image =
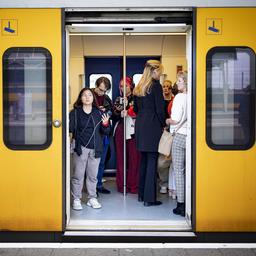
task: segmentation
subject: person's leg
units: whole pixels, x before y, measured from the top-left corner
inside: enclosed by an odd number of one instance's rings
[[[97,171],[99,166],[100,160],[100,158],[95,158],[95,154],[94,150],[90,149],[86,149],[88,150],[88,157],[86,169],[86,185],[88,193],[88,198],[96,198],[97,196],[96,192],[97,178]]]
[[[170,163],[170,159],[169,159],[165,156],[161,154],[160,154],[158,158],[157,171],[158,171],[159,179],[160,193],[167,193],[168,181],[168,175]]]
[[[128,190],[132,193],[137,193],[138,189],[139,171],[139,165],[140,155],[136,148],[136,143],[134,138],[127,140],[127,184],[127,190]]]
[[[103,143],[103,151],[100,162],[98,171],[97,180],[97,191],[101,193],[108,194],[110,193],[110,191],[104,188],[103,185],[102,180],[105,168],[106,157],[107,155],[109,145],[109,141],[107,137],[108,136],[104,136]]]
[[[144,197],[144,202],[153,203],[157,202],[156,201],[156,194],[157,172],[157,165],[158,153],[156,152],[147,152],[147,161],[145,182]]]
[[[175,174],[173,168],[173,163],[171,163],[169,170],[169,179],[168,183],[169,195],[170,197],[171,195],[172,199],[176,199],[176,193],[177,195],[176,191],[175,178]]]
[[[84,182],[84,177],[85,171],[88,155],[88,151],[84,148],[82,148],[82,155],[78,156],[75,152],[73,155],[73,159],[74,171],[71,180],[71,194],[73,199],[81,199],[82,197],[82,190]]]
[[[141,152],[141,156],[139,172],[139,182],[138,199],[140,201],[144,201],[144,196],[145,180],[146,176],[147,160],[147,153],[145,152]]]
[[[116,180],[117,190],[122,193],[123,191],[123,187],[124,175],[123,171],[124,167],[124,156],[123,158],[124,150],[124,145],[123,128],[123,124],[119,123],[116,129],[115,135],[116,153]]]
[[[175,180],[177,195],[177,206],[173,211],[173,213],[185,216],[185,162],[186,136],[181,134],[176,134],[174,138],[172,148],[173,166],[175,174]]]

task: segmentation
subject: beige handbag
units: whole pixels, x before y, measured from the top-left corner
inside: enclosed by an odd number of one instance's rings
[[[163,155],[168,156],[172,153],[171,152],[172,143],[174,135],[169,132],[165,130],[164,130],[160,139],[158,150],[159,153]]]
[[[175,134],[186,121],[186,118],[176,129],[172,134],[164,129],[163,133],[160,139],[158,150],[159,153],[164,155],[168,157],[169,156],[171,155],[171,151],[173,139],[175,135]]]

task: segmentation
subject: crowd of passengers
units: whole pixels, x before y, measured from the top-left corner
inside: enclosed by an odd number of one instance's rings
[[[97,198],[99,193],[110,194],[110,190],[104,187],[102,181],[110,139],[110,134],[114,137],[116,152],[116,183],[117,191],[123,193],[124,189],[124,124],[126,129],[126,192],[138,194],[138,201],[143,203],[145,207],[162,205],[162,202],[157,200],[157,191],[158,187],[157,180],[159,178],[160,193],[168,193],[171,198],[177,201],[177,206],[173,210],[174,214],[185,216],[185,159],[187,124],[187,72],[178,72],[176,82],[173,86],[171,80],[165,80],[162,86],[159,81],[163,71],[163,65],[158,60],[147,60],[142,76],[135,88],[131,77],[124,77],[119,83],[120,95],[113,104],[107,93],[112,87],[109,79],[105,77],[97,78],[94,90],[86,87],[81,90],[70,114],[69,130],[72,135],[72,146],[74,169],[71,181],[72,209],[77,210],[83,210],[81,202],[83,186],[85,181],[88,197],[87,205],[95,209],[102,207]],[[159,142],[164,129],[175,135],[169,157],[158,153]]]

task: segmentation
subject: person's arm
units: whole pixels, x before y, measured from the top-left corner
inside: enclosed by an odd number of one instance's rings
[[[176,125],[176,124],[180,123],[181,119],[182,119],[183,111],[182,99],[180,95],[177,95],[174,99],[172,109],[171,116],[170,118],[166,120],[166,124],[172,125]]]
[[[105,100],[107,104],[105,106],[104,104],[105,111],[103,112],[108,112],[109,111],[113,112],[113,105],[112,101],[108,95],[105,95]]]
[[[166,116],[165,111],[165,103],[163,95],[162,87],[160,83],[158,82],[154,82],[156,83],[151,86],[154,86],[154,96],[156,111],[157,116],[163,128],[164,126],[165,128],[165,120]]]
[[[115,122],[119,121],[121,118],[121,113],[123,109],[123,106],[118,102],[120,102],[120,98],[122,97],[118,96],[120,97],[117,97],[113,106],[113,110],[112,114],[111,119]]]

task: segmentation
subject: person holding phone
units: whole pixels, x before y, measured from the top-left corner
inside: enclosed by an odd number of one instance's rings
[[[115,128],[116,161],[117,170],[116,175],[116,183],[118,192],[123,193],[124,189],[124,123],[123,119],[126,118],[126,167],[127,165],[126,174],[126,192],[131,193],[137,193],[138,189],[139,167],[140,155],[136,148],[135,135],[135,129],[136,116],[133,110],[133,96],[132,92],[134,85],[131,77],[125,77],[126,94],[124,96],[124,79],[121,79],[119,86],[121,96],[117,98],[114,104],[113,113],[113,119],[117,122]]]
[[[111,84],[110,80],[106,77],[102,76],[97,79],[95,83],[95,87],[93,90],[94,95],[96,104],[101,111],[108,114],[110,117],[112,113],[112,108],[113,106],[112,101],[108,95],[106,94],[111,88]],[[104,136],[103,141],[103,152],[101,158],[100,164],[99,165],[98,176],[97,191],[98,193],[109,194],[111,193],[111,191],[105,188],[102,181],[103,176],[105,167],[106,158],[109,146],[109,138],[108,136]]]
[[[75,210],[82,210],[83,208],[81,202],[82,194],[82,190],[84,183],[84,177],[86,172],[86,185],[88,196],[87,205],[95,209],[101,208],[101,204],[98,202],[96,190],[98,169],[103,149],[103,136],[109,134],[110,130],[109,119],[109,115],[104,113],[98,109],[95,103],[93,91],[87,87],[81,90],[75,103],[74,104],[74,108],[69,115],[69,132],[72,133],[72,137],[75,141],[75,145],[73,157],[74,163],[74,171],[71,180],[71,193],[73,201],[71,206]]]

